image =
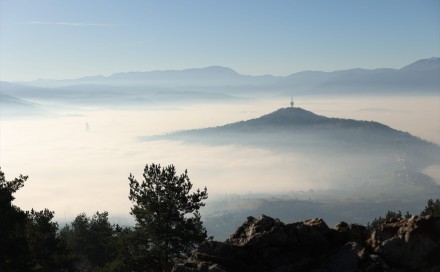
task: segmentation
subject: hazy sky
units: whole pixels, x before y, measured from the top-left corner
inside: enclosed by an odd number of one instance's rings
[[[31,80],[41,78],[70,78],[100,74],[106,75],[118,72],[155,70],[160,69],[179,69],[217,65],[227,66],[245,74],[264,74],[285,75],[304,70],[334,70],[358,67],[367,68],[389,67],[399,68],[416,60],[440,55],[440,0],[413,1],[403,0],[374,0],[364,1],[342,0],[331,1],[305,0],[300,1],[234,0],[211,1],[205,0],[157,1],[135,0],[126,1],[104,0],[0,0],[0,81]]]

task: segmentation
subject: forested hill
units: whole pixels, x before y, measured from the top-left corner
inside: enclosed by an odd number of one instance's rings
[[[262,149],[278,155],[284,154],[289,158],[299,158],[309,167],[298,169],[294,173],[300,172],[304,179],[319,183],[325,177],[330,187],[346,189],[348,185],[356,187],[355,191],[363,193],[368,191],[367,197],[384,192],[401,197],[401,192],[409,193],[418,190],[423,193],[424,199],[427,192],[439,191],[440,187],[432,177],[425,174],[424,169],[431,166],[440,164],[440,146],[421,139],[406,132],[400,131],[378,122],[347,119],[333,118],[318,115],[301,108],[281,108],[269,114],[250,120],[237,122],[216,127],[181,131],[159,136],[141,137],[144,141],[163,140],[178,141],[189,144],[209,146],[223,146],[232,145],[238,148],[253,148]],[[360,184],[366,185],[365,189],[360,190]],[[315,176],[319,172],[321,176]],[[292,169],[297,166],[291,165]]]
[[[439,146],[423,140],[406,132],[400,131],[378,122],[325,117],[297,107],[279,109],[271,113],[254,119],[227,124],[222,126],[174,132],[166,135],[150,137],[143,137],[144,140],[159,139],[170,139],[209,144],[228,144],[249,145],[270,148],[280,147],[289,149],[293,148],[297,150],[319,147],[323,150],[338,148],[339,152],[349,149],[364,149],[371,150],[377,148],[382,148],[419,153],[424,153],[432,158],[436,157],[434,152],[440,152]]]
[[[330,129],[345,128],[359,128],[364,127],[378,129],[387,129],[388,127],[382,124],[375,122],[360,121],[349,119],[331,118],[319,115],[301,108],[296,108],[293,107],[289,108],[281,108],[276,111],[258,118],[226,125],[218,128],[225,129],[231,129],[239,131],[254,131],[272,129],[288,129],[321,128]]]

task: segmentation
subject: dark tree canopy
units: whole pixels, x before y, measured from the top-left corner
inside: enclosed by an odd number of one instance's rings
[[[23,187],[27,177],[22,175],[10,181],[6,181],[4,173],[0,169],[0,271],[62,271],[59,256],[59,240],[57,236],[58,224],[52,221],[55,213],[46,209],[38,212],[32,209],[31,211],[24,211],[11,203],[15,199],[13,194]]]
[[[58,224],[52,221],[54,216],[54,212],[47,209],[38,212],[32,209],[31,211],[26,212],[27,217],[26,236],[27,241],[32,260],[31,265],[34,268],[40,268],[43,270],[49,268],[57,268],[59,241],[57,236]]]
[[[11,181],[6,181],[4,173],[0,170],[0,257],[0,271],[26,271],[30,260],[30,256],[27,244],[25,231],[27,222],[26,213],[16,206],[11,203],[15,199],[13,194],[22,187],[27,179],[27,176],[21,176]]]
[[[208,236],[202,223],[199,211],[208,197],[207,189],[192,191],[192,186],[186,170],[183,174],[178,175],[173,165],[165,167],[154,164],[145,166],[143,179],[140,183],[131,175],[129,176],[130,186],[129,199],[134,203],[130,213],[136,218],[136,226],[123,228],[110,222],[108,212],[97,212],[90,217],[83,213],[79,214],[72,222],[59,230],[58,223],[54,222],[54,212],[47,209],[24,211],[13,204],[14,195],[25,183],[27,176],[21,176],[8,182],[0,167],[0,271],[40,271],[80,272],[169,271],[178,259],[187,257],[190,252]],[[375,218],[368,226],[371,232],[381,227],[383,223],[392,222],[411,217],[409,212],[404,213],[400,211],[388,211],[384,217]],[[429,199],[421,215],[426,216],[440,216],[440,200]]]
[[[375,218],[370,224],[370,222],[367,224],[367,228],[374,230],[378,229],[385,223],[399,220],[403,218],[409,218],[412,216],[408,211],[403,215],[401,211],[399,210],[398,212],[390,211],[389,210],[383,219],[381,216],[379,218]]]
[[[192,185],[186,171],[181,175],[177,175],[174,165],[170,165],[162,168],[159,164],[145,165],[143,182],[138,182],[133,175],[129,175],[130,187],[130,191],[129,198],[134,204],[131,210],[132,215],[134,215],[137,223],[136,226],[137,231],[143,233],[148,239],[144,245],[143,249],[148,251],[150,259],[145,260],[145,264],[153,271],[168,271],[176,259],[183,257],[196,247],[196,245],[205,240],[207,236],[205,228],[203,227],[199,210],[204,205],[203,201],[208,197],[206,186],[203,190],[198,189],[191,193]]]
[[[24,186],[24,182],[27,180],[28,176],[26,176],[20,175],[19,178],[15,178],[14,180],[10,181],[6,181],[5,177],[4,172],[2,172],[0,167],[0,204],[3,205],[12,205],[12,201],[16,198],[12,196],[14,193]]]
[[[65,226],[60,232],[61,239],[65,242],[69,254],[69,258],[75,271],[106,271],[110,267],[117,268],[117,259],[118,251],[120,247],[119,242],[121,238],[122,229],[117,225],[112,225],[109,221],[108,216],[108,212],[96,212],[93,216],[89,217],[84,213],[79,214],[70,225]]]
[[[425,215],[440,216],[440,200],[436,198],[435,202],[433,199],[429,199],[424,209],[421,213],[421,215]]]

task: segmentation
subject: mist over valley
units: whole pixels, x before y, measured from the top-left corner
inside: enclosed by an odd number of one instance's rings
[[[180,172],[187,169],[196,188],[207,186],[209,195],[208,204],[201,212],[209,233],[220,239],[224,238],[249,215],[258,216],[265,213],[289,222],[320,216],[331,224],[341,220],[365,223],[391,209],[400,209],[417,213],[429,199],[440,195],[440,165],[440,107],[438,72],[440,67],[438,57],[418,61],[400,69],[351,70],[331,72],[301,72],[285,77],[241,75],[229,68],[213,67],[175,71],[164,71],[114,74],[108,77],[90,77],[71,80],[42,80],[31,82],[0,82],[0,148],[0,162],[3,170],[10,177],[23,173],[30,177],[25,187],[18,192],[16,203],[24,209],[42,209],[48,207],[55,210],[57,221],[67,222],[79,213],[107,210],[117,223],[129,225],[134,221],[128,214],[130,207],[127,176],[132,173],[139,178],[146,163],[174,164]],[[289,106],[292,96],[295,104],[293,108]]]
[[[238,271],[437,271],[440,267],[440,26],[440,1],[348,1],[245,1],[170,1],[0,0],[0,271],[118,272],[123,271],[177,272]]]

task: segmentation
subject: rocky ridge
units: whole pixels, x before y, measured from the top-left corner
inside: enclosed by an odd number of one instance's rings
[[[263,215],[258,218],[250,217],[224,242],[210,240],[201,244],[185,262],[175,266],[174,272],[194,272],[271,271],[275,272],[294,271],[440,271],[440,217],[424,216],[417,216],[383,224],[380,229],[371,232],[364,226],[355,224],[339,223],[333,228],[329,228],[323,219],[318,218],[295,223],[286,224],[276,219]]]

